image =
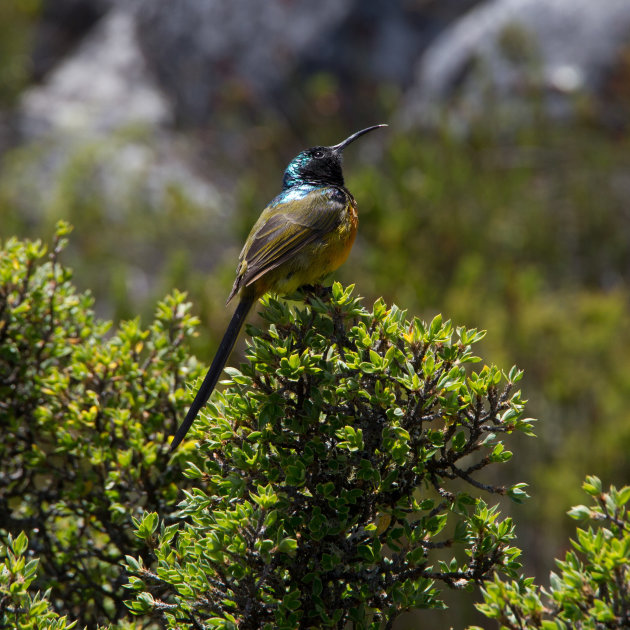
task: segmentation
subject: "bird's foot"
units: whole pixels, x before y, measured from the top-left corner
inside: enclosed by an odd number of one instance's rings
[[[305,301],[310,304],[309,298],[313,297],[321,300],[325,302],[330,301],[332,294],[332,287],[319,284],[309,284],[301,287],[305,295]]]

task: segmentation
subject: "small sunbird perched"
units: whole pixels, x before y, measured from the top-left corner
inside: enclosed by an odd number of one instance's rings
[[[354,198],[345,186],[342,169],[342,153],[347,146],[366,133],[388,125],[380,124],[356,132],[340,143],[332,146],[317,146],[299,153],[289,164],[284,173],[282,192],[266,206],[252,229],[240,254],[236,278],[227,302],[240,292],[240,300],[208,372],[171,444],[171,452],[179,445],[187,433],[201,408],[208,400],[228,359],[248,312],[256,300],[269,291],[288,295],[304,285],[315,284],[340,266],[347,258],[354,242],[358,225],[357,205]]]

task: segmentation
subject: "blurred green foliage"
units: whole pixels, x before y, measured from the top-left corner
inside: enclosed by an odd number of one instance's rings
[[[485,333],[454,326],[437,315],[429,324],[379,300],[369,312],[351,292],[335,283],[328,299],[306,293],[304,308],[294,308],[269,296],[263,300],[265,329],[251,329],[246,362],[239,370],[230,368],[228,386],[202,413],[191,438],[200,440],[201,465],[193,464],[184,472],[198,484],[180,503],[179,523],[159,525],[159,514],[150,512],[137,522],[137,533],[155,553],[157,568],[148,567],[143,559],[128,558],[131,585],[137,592],[129,607],[139,615],[158,614],[167,628],[192,627],[246,629],[343,628],[350,622],[353,629],[390,627],[402,611],[443,607],[438,585],[462,589],[484,582],[496,571],[515,577],[520,551],[512,545],[514,525],[483,500],[495,493],[521,501],[526,495],[522,484],[494,486],[484,483],[486,467],[509,461],[513,454],[504,447],[503,437],[517,431],[531,436],[533,420],[523,417],[524,405],[516,384],[523,374],[515,368],[505,375],[495,365],[479,365],[472,347]]]
[[[114,327],[94,317],[90,295],[77,293],[67,267],[58,260],[69,228],[61,223],[49,253],[41,242],[6,240],[0,252],[0,422],[3,438],[0,444],[0,541],[11,548],[11,536],[28,531],[31,551],[41,560],[35,586],[44,589],[56,611],[89,624],[119,621],[128,614],[122,602],[123,575],[120,563],[126,554],[138,553],[139,543],[133,534],[131,522],[148,508],[167,514],[173,510],[181,483],[181,462],[195,457],[183,450],[173,459],[167,454],[166,436],[173,432],[188,401],[184,380],[199,374],[187,345],[196,323],[182,294],[176,292],[158,304],[155,317],[149,328],[142,328],[137,318]],[[34,571],[24,577],[32,581]]]
[[[590,506],[577,505],[568,512],[572,518],[589,522],[588,529],[578,528],[572,544],[573,549],[567,552],[563,560],[557,560],[559,572],[552,573],[548,590],[537,585],[532,578],[523,578],[507,583],[496,576],[494,581],[482,589],[484,602],[477,606],[488,618],[498,620],[501,630],[566,630],[571,627],[577,630],[622,629],[630,628],[630,601],[628,592],[630,581],[630,517],[627,507],[630,497],[630,485],[618,490],[614,485],[604,492],[600,478],[590,475],[582,486],[593,502]]]
[[[163,157],[150,135],[143,128],[125,128],[106,137],[86,138],[81,142],[60,138],[37,141],[11,149],[3,156],[0,171],[0,200],[1,234],[50,239],[59,220],[65,220],[73,225],[75,235],[66,252],[66,260],[77,272],[75,279],[78,287],[93,294],[100,314],[119,320],[136,316],[151,317],[157,299],[176,286],[196,286],[198,294],[208,281],[193,267],[215,264],[221,252],[213,251],[214,239],[208,239],[208,233],[224,234],[225,228],[217,228],[216,223],[225,220],[225,212],[216,207],[217,199],[205,200],[203,207],[176,179],[150,169],[148,163],[160,161]],[[209,346],[206,335],[204,347]]]

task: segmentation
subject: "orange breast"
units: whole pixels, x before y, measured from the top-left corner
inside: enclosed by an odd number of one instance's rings
[[[335,231],[329,244],[330,250],[330,255],[327,273],[335,270],[345,262],[351,250],[357,234],[358,226],[358,215],[356,202],[353,198],[346,208],[344,219]]]

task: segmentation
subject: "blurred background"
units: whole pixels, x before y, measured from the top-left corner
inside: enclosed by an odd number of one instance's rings
[[[65,260],[74,268],[76,285],[95,294],[98,313],[115,320],[152,314],[157,299],[174,287],[188,291],[202,322],[194,351],[201,362],[209,361],[232,311],[224,306],[242,243],[263,206],[280,190],[283,168],[297,152],[311,145],[336,143],[363,126],[387,122],[391,127],[366,137],[346,152],[346,182],[360,205],[360,233],[351,256],[336,276],[371,301],[380,295],[424,319],[441,312],[457,324],[489,330],[482,349],[484,361],[524,368],[523,388],[531,416],[539,418],[538,438],[513,440],[514,460],[499,471],[502,483],[529,482],[531,498],[523,507],[504,502],[501,509],[516,518],[526,573],[545,585],[555,557],[564,554],[574,527],[564,512],[582,499],[579,485],[587,473],[619,486],[630,483],[630,8],[628,0],[270,0],[168,0],[2,0],[0,7],[0,236],[49,237],[59,217],[76,227]],[[449,611],[405,615],[396,628],[462,628],[468,623],[485,623],[471,610],[477,594],[453,594]]]

